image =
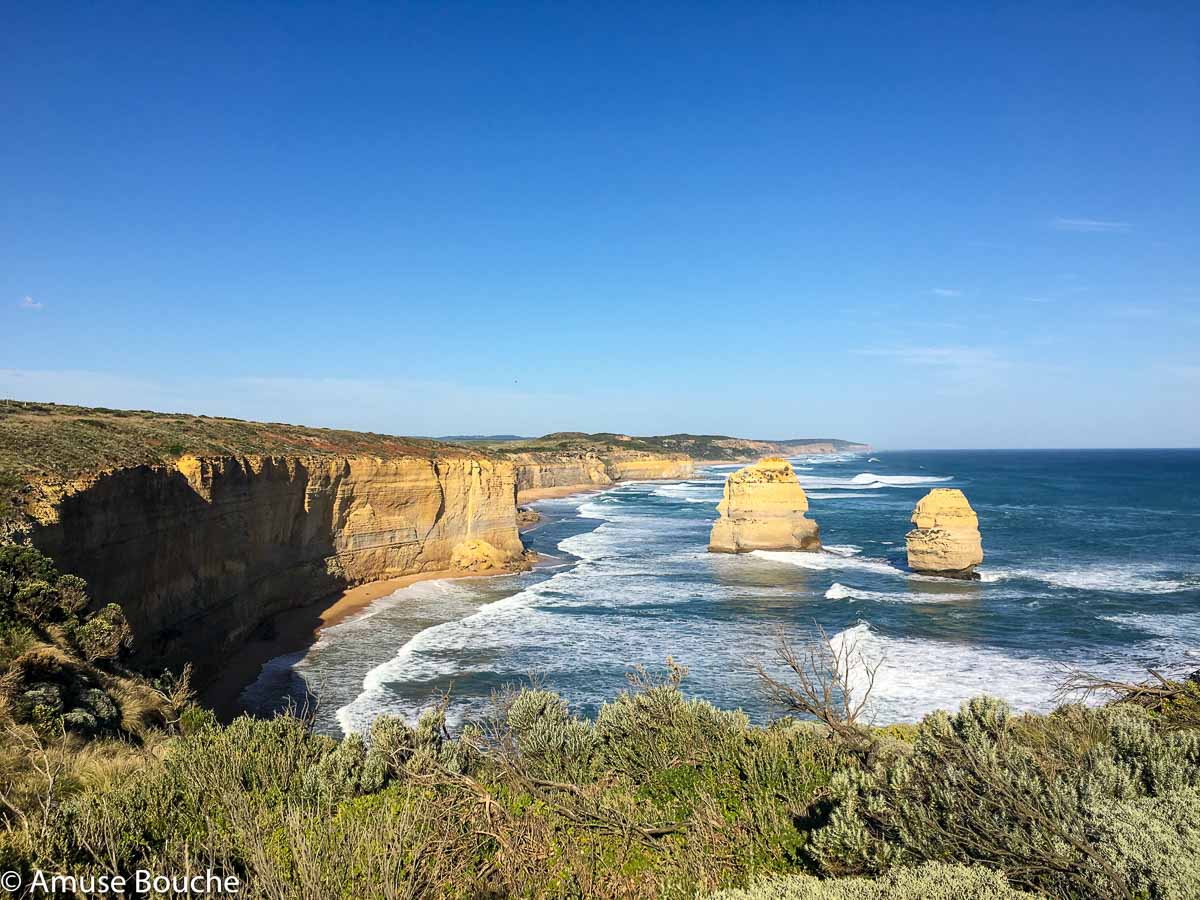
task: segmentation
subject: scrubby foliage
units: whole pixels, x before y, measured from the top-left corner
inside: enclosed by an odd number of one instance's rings
[[[754,873],[793,871],[802,866],[803,829],[797,823],[818,796],[840,751],[822,732],[794,721],[753,728],[740,713],[726,713],[684,697],[671,679],[633,689],[606,706],[595,724],[574,718],[556,695],[532,690],[499,697],[494,717],[451,738],[441,706],[426,712],[415,727],[394,718],[377,718],[366,741],[356,735],[340,741],[311,733],[304,718],[239,719],[227,727],[208,723],[175,738],[118,784],[64,794],[44,840],[7,843],[8,865],[113,874],[142,869],[179,872],[198,861],[244,878],[249,895],[335,897],[418,895],[487,896],[691,896],[743,881]]]
[[[88,792],[107,792],[133,772],[142,771],[186,711],[192,709],[186,676],[150,681],[124,667],[122,658],[133,640],[120,605],[110,604],[91,614],[86,582],[77,577],[59,573],[51,560],[29,546],[0,543],[0,830],[0,870],[5,856],[31,858],[49,852],[48,840],[63,824],[68,799]]]
[[[774,876],[755,880],[745,889],[734,889],[718,892],[712,900],[1028,900],[1032,895],[1014,889],[999,872],[979,866],[967,866],[939,863],[927,863],[917,867],[895,869],[876,879],[863,878],[821,879],[810,875]]]
[[[18,798],[34,813],[0,839],[0,865],[26,870],[39,866],[100,875],[210,868],[242,878],[245,895],[268,897],[449,896],[690,897],[725,890],[721,897],[840,900],[892,897],[1017,898],[1021,896],[1171,898],[1200,895],[1200,735],[1164,725],[1152,711],[1122,702],[1098,709],[1068,704],[1049,716],[1015,715],[1000,701],[978,697],[955,714],[931,714],[918,727],[868,730],[872,750],[815,723],[781,720],[763,728],[680,692],[683,669],[672,664],[663,680],[635,672],[631,689],[603,707],[594,722],[575,717],[559,696],[536,687],[497,696],[494,715],[453,735],[446,728],[444,703],[426,711],[415,726],[390,716],[376,719],[367,735],[337,740],[312,733],[305,718],[290,716],[220,725],[196,710],[179,718],[179,734],[101,779],[72,774],[54,790]]]
[[[85,581],[75,576],[59,573],[50,559],[30,546],[0,543],[0,720],[35,726],[44,733],[64,730],[85,735],[116,735],[124,731],[138,732],[137,726],[123,719],[120,697],[139,694],[139,682],[119,667],[120,659],[132,644],[132,634],[120,605],[110,604],[91,614],[87,613],[90,602]]]
[[[955,714],[935,713],[922,722],[911,751],[888,765],[839,772],[830,782],[835,804],[829,823],[815,834],[808,850],[823,871],[837,875],[881,872],[925,861],[963,861],[988,865],[1004,871],[1015,885],[1059,897],[1184,897],[1200,895],[1200,820],[1196,816],[1200,784],[1200,733],[1163,729],[1152,714],[1135,705],[1121,703],[1098,709],[1066,705],[1049,716],[1014,716],[1002,701],[977,697]]]
[[[1171,900],[1200,896],[1200,734],[1193,724],[1192,683],[1157,679],[1153,689],[1135,685],[1101,707],[1067,703],[1049,715],[1015,714],[998,699],[978,698],[914,724],[872,728],[842,717],[823,722],[782,719],[765,726],[684,695],[686,669],[669,660],[664,675],[633,670],[629,689],[601,708],[594,720],[579,718],[557,694],[534,686],[497,695],[491,715],[451,733],[445,698],[413,723],[378,717],[366,735],[338,740],[314,733],[303,715],[222,724],[191,702],[186,675],[148,680],[120,667],[129,632],[116,606],[88,615],[87,587],[27,548],[4,548],[0,564],[0,870],[47,870],[96,875],[213,870],[242,879],[244,897],[697,897],[859,900],[898,898],[1120,897]]]

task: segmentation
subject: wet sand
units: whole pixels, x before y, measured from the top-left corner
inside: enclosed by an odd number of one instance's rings
[[[481,577],[449,571],[432,571],[358,585],[333,596],[308,605],[283,611],[260,625],[246,643],[223,662],[221,674],[198,693],[201,703],[215,711],[221,721],[228,721],[243,712],[239,699],[243,690],[258,678],[265,663],[276,657],[305,650],[315,642],[321,630],[336,625],[397,590],[421,581],[450,578]],[[613,486],[589,484],[534,489],[523,493],[518,498],[519,506],[543,499],[562,498],[575,495],[599,493]],[[558,564],[560,560],[544,557],[538,563]],[[487,572],[486,577],[505,573]]]
[[[517,500],[518,505],[524,505],[538,500],[563,498],[577,494],[599,493],[610,488],[615,485],[591,484],[584,485],[572,485],[530,489],[519,493]]]
[[[312,645],[322,629],[336,625],[364,609],[374,602],[412,584],[422,581],[451,578],[478,577],[449,571],[433,571],[378,581],[352,587],[341,593],[305,606],[284,611],[263,623],[245,644],[224,661],[221,674],[199,692],[201,703],[215,711],[221,720],[228,721],[243,711],[239,701],[241,692],[258,678],[264,664],[275,657],[304,650]],[[487,575],[502,574],[490,571]]]

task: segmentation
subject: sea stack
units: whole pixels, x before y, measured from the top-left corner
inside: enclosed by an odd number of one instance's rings
[[[912,570],[926,574],[971,580],[980,578],[973,568],[984,560],[977,515],[960,489],[939,488],[931,491],[916,504],[911,520],[915,528],[906,535],[908,564]]]
[[[820,549],[819,525],[805,517],[808,507],[807,498],[791,465],[784,458],[772,457],[734,472],[725,481],[723,501],[717,506],[720,517],[712,528],[709,551],[736,553],[757,550],[796,550],[815,551]]]

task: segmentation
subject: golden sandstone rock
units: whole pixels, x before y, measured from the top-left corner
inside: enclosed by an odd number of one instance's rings
[[[181,457],[175,465],[143,465],[94,474],[64,488],[50,516],[30,529],[33,542],[68,571],[81,573],[100,597],[120,598],[139,639],[139,653],[167,664],[219,658],[241,644],[265,618],[324,599],[352,585],[414,574],[446,571],[495,573],[529,566],[517,531],[514,465],[464,451],[442,450],[435,456],[359,457],[245,456]]]
[[[715,552],[747,552],[757,549],[782,550],[820,550],[819,529],[816,523],[804,517],[809,503],[791,465],[784,458],[772,457],[734,472],[726,480],[723,499],[718,506],[720,517],[713,527],[710,538],[709,550]]]
[[[984,559],[977,517],[961,490],[940,488],[931,491],[916,504],[911,521],[916,527],[906,535],[906,542],[909,568],[919,572],[974,580],[980,576],[972,570]]]
[[[581,490],[604,487],[623,480],[688,478],[694,471],[693,459],[681,453],[658,454],[636,451],[615,450],[604,453],[591,451],[533,452],[512,454],[507,457],[516,467],[517,502],[524,503],[559,489],[576,488]]]
[[[513,566],[514,562],[511,556],[502,552],[485,540],[471,539],[461,542],[453,548],[451,559],[451,569],[472,572],[502,572]]]

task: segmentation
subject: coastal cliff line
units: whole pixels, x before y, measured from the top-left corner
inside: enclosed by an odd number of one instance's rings
[[[315,604],[355,585],[418,574],[516,571],[530,565],[518,532],[518,504],[543,494],[604,487],[625,480],[687,478],[698,460],[733,459],[768,446],[768,442],[682,435],[659,438],[562,433],[500,447],[197,416],[0,401],[0,536],[25,540],[89,582],[95,596],[121,603],[136,636],[139,661],[145,666],[194,664],[200,685],[213,678],[226,654],[236,650],[275,616]],[[830,449],[858,446],[832,441]]]
[[[517,503],[525,503],[550,493],[558,493],[564,490],[584,490],[603,487],[622,481],[688,478],[694,473],[695,462],[682,453],[656,454],[640,451],[618,451],[610,453],[600,453],[593,451],[568,451],[560,453],[538,452],[515,454],[507,458],[516,466]]]
[[[516,528],[514,468],[509,463],[474,457],[377,459],[358,457],[184,457],[174,465],[135,466],[89,476],[73,483],[28,531],[32,543],[71,571],[81,573],[101,596],[121,598],[142,650],[170,665],[209,659],[218,651],[236,648],[263,621],[287,609],[307,605],[353,585],[412,574],[470,567],[462,552],[477,552],[481,540],[498,554],[504,569],[521,568],[523,549]]]

